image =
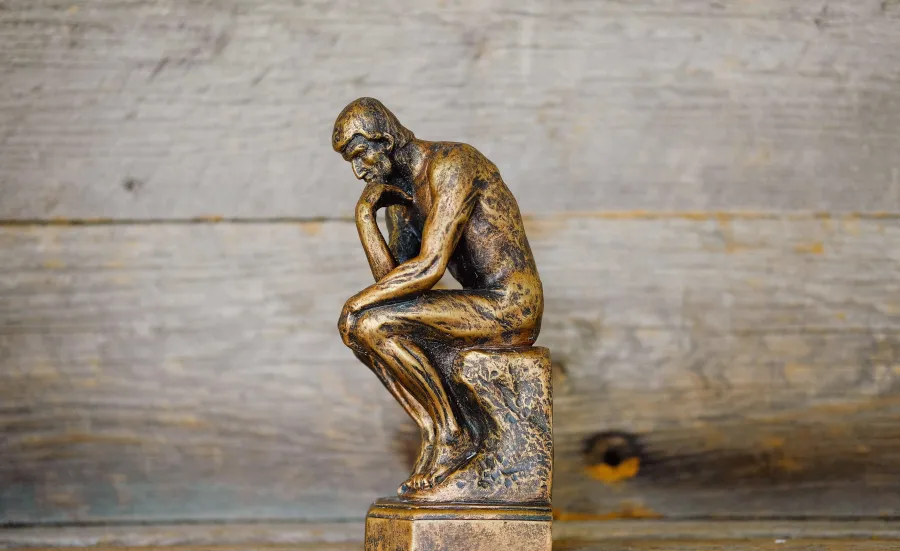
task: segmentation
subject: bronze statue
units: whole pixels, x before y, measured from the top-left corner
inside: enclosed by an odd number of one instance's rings
[[[355,176],[366,183],[356,208],[357,228],[375,283],[348,299],[337,323],[343,341],[376,375],[421,429],[423,445],[410,478],[398,488],[399,500],[379,501],[370,513],[370,519],[385,507],[425,507],[430,503],[491,503],[538,507],[548,515],[552,466],[550,363],[547,349],[531,347],[539,333],[543,308],[542,287],[517,204],[495,165],[473,147],[462,143],[418,140],[381,102],[371,98],[361,98],[349,104],[336,119],[331,146],[351,164]],[[433,290],[447,268],[463,288],[459,290]],[[389,236],[386,241],[376,223],[376,211],[385,209]],[[518,520],[522,509],[510,512]],[[396,518],[383,511],[380,518]]]

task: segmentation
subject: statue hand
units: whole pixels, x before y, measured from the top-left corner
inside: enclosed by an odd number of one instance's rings
[[[357,204],[357,214],[368,213],[370,214],[383,207],[400,204],[412,204],[413,200],[409,195],[402,190],[394,186],[381,183],[373,183],[366,185]]]

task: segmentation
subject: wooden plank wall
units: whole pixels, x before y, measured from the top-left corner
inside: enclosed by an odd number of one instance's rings
[[[900,530],[895,522],[880,520],[838,522],[832,521],[791,520],[691,521],[646,520],[641,522],[619,520],[606,522],[557,522],[554,526],[554,549],[573,551],[720,551],[724,549],[735,551],[823,551],[841,551],[884,550],[900,544]],[[226,551],[255,551],[259,549],[293,551],[358,551],[363,540],[364,521],[359,519],[350,522],[308,523],[280,522],[251,522],[170,524],[112,524],[77,526],[40,526],[0,530],[0,549],[49,550],[64,547],[88,547],[96,551],[133,550],[199,551],[212,549]]]
[[[397,405],[341,344],[334,327],[341,304],[370,278],[349,217],[360,187],[329,145],[330,125],[341,106],[359,95],[379,96],[421,137],[467,141],[488,153],[520,200],[546,288],[547,308],[541,341],[555,355],[557,471],[554,502],[559,519],[761,517],[895,517],[900,509],[900,160],[900,3],[890,0],[620,1],[350,1],[0,0],[0,523],[116,520],[359,519],[372,498],[391,492],[407,471],[418,438]]]

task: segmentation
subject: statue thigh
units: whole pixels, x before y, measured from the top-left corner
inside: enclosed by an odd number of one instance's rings
[[[429,348],[428,342],[460,349],[473,346],[490,347],[530,346],[534,342],[531,331],[526,328],[513,326],[522,322],[521,309],[498,292],[471,290],[430,290],[411,300],[382,305],[363,311],[358,318],[354,332],[358,342],[372,351],[387,339],[398,338],[410,341],[424,348]]]

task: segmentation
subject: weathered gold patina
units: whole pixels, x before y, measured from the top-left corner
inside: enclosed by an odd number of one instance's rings
[[[404,550],[427,551],[550,551],[552,545],[551,522],[551,509],[546,506],[509,505],[447,505],[411,502],[391,498],[378,500],[370,509],[367,519],[365,542],[367,551],[391,551]]]
[[[552,474],[552,406],[549,350],[532,346],[538,336],[543,310],[542,287],[517,204],[494,164],[468,144],[419,140],[383,105],[373,98],[361,98],[346,106],[335,122],[331,146],[351,164],[356,177],[367,182],[356,208],[357,229],[376,283],[347,300],[337,325],[344,342],[377,376],[422,430],[422,446],[411,476],[398,489],[399,499],[374,504],[367,523],[367,549],[482,549],[459,539],[471,536],[486,542],[484,549],[549,549],[549,510]],[[447,268],[463,288],[459,290],[433,290]],[[376,223],[376,211],[385,208],[389,237],[386,241]],[[516,533],[534,534],[532,547],[524,546]],[[422,513],[441,503],[439,518]],[[386,507],[400,516],[385,515]]]

